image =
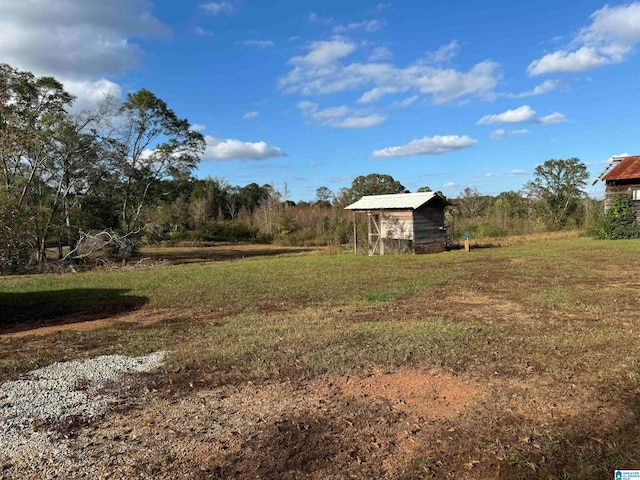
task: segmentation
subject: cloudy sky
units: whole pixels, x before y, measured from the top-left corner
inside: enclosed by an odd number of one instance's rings
[[[232,184],[269,183],[282,190],[286,182],[292,200],[311,200],[320,185],[335,191],[350,184],[355,176],[376,173],[390,174],[413,192],[425,184],[452,197],[468,186],[488,195],[521,188],[537,165],[548,159],[579,157],[595,177],[612,155],[640,153],[640,2],[555,1],[517,2],[504,0],[429,2],[421,0],[376,1],[222,0],[217,1],[131,0],[0,0],[0,60],[23,70],[59,78],[78,97],[77,108],[89,106],[107,92],[120,97],[144,87],[152,91],[206,136],[207,148],[196,175],[222,177]],[[602,196],[601,185],[590,190],[592,195]]]

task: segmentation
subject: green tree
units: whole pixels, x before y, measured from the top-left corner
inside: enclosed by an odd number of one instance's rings
[[[165,102],[146,89],[142,89],[137,92],[128,94],[127,100],[120,108],[118,136],[112,140],[112,157],[115,167],[121,175],[122,189],[120,193],[121,218],[124,229],[128,232],[133,231],[136,227],[141,210],[148,201],[152,186],[164,178],[186,178],[199,161],[199,155],[204,152],[205,146],[204,138],[201,134],[190,129],[189,120],[178,118]]]
[[[66,115],[65,108],[71,105],[74,97],[64,91],[62,84],[52,77],[43,77],[37,78],[31,73],[17,70],[6,64],[0,64],[0,176],[4,185],[8,189],[15,187],[18,198],[17,206],[21,207],[27,199],[31,187],[38,179],[45,165],[53,156],[52,139],[55,130]]]
[[[424,187],[420,187],[417,191],[419,193],[423,193],[423,192],[427,193],[428,192],[432,192],[433,190],[428,186],[422,186]]]
[[[33,246],[39,263],[44,261],[46,241],[60,200],[66,193],[61,182],[70,172],[61,172],[62,146],[65,142],[69,117],[64,110],[72,104],[74,97],[64,91],[62,84],[52,77],[36,77],[29,72],[22,72],[6,64],[0,64],[0,169],[1,189],[7,205],[11,205],[12,211],[5,210],[6,218],[21,219],[20,232],[28,238],[27,243]]]
[[[637,213],[636,206],[630,194],[619,194],[614,197],[612,206],[605,214],[601,222],[594,228],[594,237],[601,239],[627,239],[640,237],[640,223],[637,219]]]
[[[239,193],[240,195],[240,203],[242,207],[244,207],[251,213],[265,201],[270,197],[270,191],[271,187],[268,185],[261,186],[255,183],[251,183],[241,188]]]
[[[394,194],[407,192],[405,187],[391,176],[386,174],[371,174],[364,176],[359,176],[354,179],[351,187],[348,192],[348,201],[354,202],[365,196],[371,195]]]
[[[316,204],[320,206],[330,206],[330,204],[333,194],[329,188],[325,186],[322,186],[316,189]]]
[[[578,216],[580,200],[585,194],[582,190],[586,184],[589,175],[585,164],[577,158],[571,158],[567,160],[557,159],[551,159],[536,167],[533,180],[527,183],[524,187],[525,192],[535,201],[536,213],[543,219],[549,228],[556,229],[564,229],[572,223],[577,224],[580,220]]]
[[[17,199],[8,194],[6,190],[0,188],[0,275],[7,274],[22,273],[29,263],[34,245],[33,240],[33,220],[29,214],[24,210],[18,210],[15,204]]]
[[[489,206],[491,203],[491,197],[480,195],[477,189],[473,189],[467,186],[461,193],[456,202],[459,211],[462,216],[466,218],[475,218],[481,216]]]

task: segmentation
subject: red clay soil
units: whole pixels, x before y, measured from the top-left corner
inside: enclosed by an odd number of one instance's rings
[[[67,323],[62,320],[58,320],[59,324],[54,325],[40,326],[35,322],[31,329],[25,321],[20,324],[21,331],[11,332],[0,334],[0,339],[19,338],[31,335],[46,335],[61,331],[69,331],[67,330],[79,331],[92,330],[118,323],[136,323],[146,325],[156,323],[166,318],[170,317],[171,310],[164,310],[154,309],[152,310],[140,310],[132,313],[103,319],[71,321]]]
[[[443,375],[436,369],[426,373],[415,370],[407,370],[403,369],[393,373],[383,373],[378,370],[372,376],[362,379],[347,376],[341,377],[334,382],[344,394],[359,398],[387,399],[395,409],[401,410],[415,415],[424,420],[433,420],[450,416],[458,412],[469,402],[477,397],[480,392],[479,388],[451,377]]]

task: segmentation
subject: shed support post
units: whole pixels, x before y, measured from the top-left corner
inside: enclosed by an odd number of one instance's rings
[[[353,215],[353,235],[354,249],[354,253],[356,256],[358,252],[357,247],[358,247],[357,243],[357,230],[356,217],[356,213],[354,210]]]
[[[370,256],[374,255],[373,237],[372,226],[372,216],[370,212],[367,212],[368,222],[368,255]]]
[[[382,212],[379,212],[378,219],[378,236],[380,244],[380,255],[383,256],[384,254],[384,239],[382,235]]]

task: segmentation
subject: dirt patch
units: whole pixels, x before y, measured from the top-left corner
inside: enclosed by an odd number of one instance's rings
[[[479,387],[444,374],[436,370],[425,372],[414,370],[405,369],[392,373],[386,373],[376,370],[372,376],[362,379],[347,376],[341,377],[332,383],[346,395],[361,398],[385,399],[389,401],[393,408],[416,416],[422,420],[433,420],[448,417],[460,411],[469,402],[481,395],[481,391]]]
[[[173,265],[211,262],[216,261],[235,260],[254,257],[273,256],[287,254],[296,254],[324,250],[324,247],[294,247],[264,244],[239,244],[218,243],[207,246],[175,247],[163,247],[155,246],[142,248],[140,252],[141,258],[131,260],[150,260],[154,262],[163,262]]]
[[[21,331],[11,332],[0,334],[0,339],[20,338],[31,335],[36,335],[40,336],[68,330],[79,331],[93,330],[119,323],[134,323],[144,325],[151,325],[176,315],[180,311],[176,309],[155,309],[138,311],[129,314],[95,320],[80,320],[81,316],[70,317],[67,324],[61,320],[59,325],[38,326],[39,322],[33,322],[30,327],[27,321],[20,324]]]
[[[607,285],[607,286],[615,288],[621,288],[630,289],[636,291],[640,288],[640,282],[626,282],[622,283],[612,283]]]
[[[478,387],[437,371],[422,372],[407,369],[392,373],[377,373],[367,378],[325,376],[307,383],[280,382],[261,384],[247,383],[243,385],[176,391],[173,384],[165,391],[145,387],[141,377],[120,393],[135,402],[125,410],[113,411],[97,422],[74,425],[60,440],[72,455],[72,462],[60,462],[55,473],[62,478],[67,474],[76,478],[208,478],[401,478],[428,442],[428,431],[435,422],[446,422],[482,393]],[[34,478],[50,465],[21,464],[4,465],[7,478]],[[74,472],[59,471],[64,465],[73,465]]]

